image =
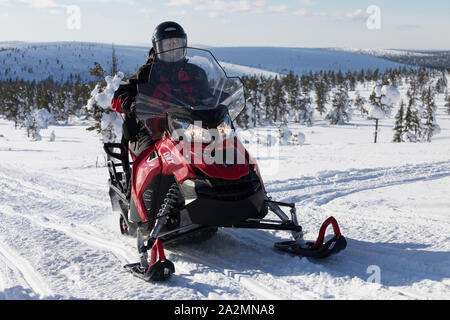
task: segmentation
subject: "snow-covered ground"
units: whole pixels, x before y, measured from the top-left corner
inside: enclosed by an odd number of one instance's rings
[[[318,120],[313,127],[290,125],[292,131],[300,131],[307,137],[303,146],[290,145],[267,149],[250,146],[260,165],[267,189],[274,199],[296,202],[299,221],[308,233],[306,238],[314,239],[323,219],[331,215],[337,218],[348,241],[347,249],[327,260],[315,261],[279,253],[272,248],[274,242],[290,238],[288,233],[271,231],[223,229],[208,242],[171,247],[167,250],[168,258],[175,263],[176,273],[167,283],[146,283],[125,272],[121,266],[138,260],[134,239],[120,235],[117,215],[112,212],[107,191],[107,170],[104,166],[105,158],[97,135],[85,130],[88,125],[82,122],[68,126],[53,126],[41,131],[42,141],[30,142],[23,130],[14,130],[12,123],[0,119],[0,299],[334,299],[449,299],[450,293],[450,200],[448,193],[450,182],[450,116],[445,114],[443,97],[439,96],[437,120],[442,132],[433,138],[432,143],[391,143],[393,118],[382,120],[377,144],[373,143],[374,122],[355,116],[349,125],[333,126]],[[52,130],[56,137],[54,142],[49,141]]]

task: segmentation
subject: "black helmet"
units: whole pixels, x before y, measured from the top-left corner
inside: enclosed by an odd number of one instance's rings
[[[187,36],[183,28],[179,24],[175,22],[168,21],[162,23],[158,25],[154,31],[152,38],[152,43],[156,53],[157,58],[165,62],[177,62],[185,58],[186,54],[187,40]]]

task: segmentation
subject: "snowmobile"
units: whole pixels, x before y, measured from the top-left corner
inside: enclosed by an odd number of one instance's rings
[[[174,264],[164,255],[164,244],[189,239],[207,240],[220,228],[239,228],[288,231],[292,234],[293,240],[275,243],[274,248],[295,255],[314,258],[324,258],[346,248],[346,240],[341,234],[336,219],[330,217],[323,223],[316,241],[310,242],[303,239],[304,232],[297,220],[295,204],[275,201],[267,195],[257,163],[234,133],[234,121],[244,108],[246,103],[243,83],[240,78],[229,76],[210,51],[204,49],[186,48],[185,69],[201,71],[195,73],[193,81],[200,82],[193,85],[197,92],[190,90],[192,84],[187,84],[182,81],[186,75],[175,75],[175,86],[170,86],[161,80],[171,80],[164,63],[155,60],[148,83],[138,84],[138,93],[135,100],[136,116],[150,132],[155,132],[155,123],[162,125],[162,137],[150,147],[135,157],[126,144],[104,143],[104,150],[108,156],[109,192],[113,209],[119,213],[119,226],[122,234],[136,236],[140,262],[124,266],[126,270],[147,281],[166,281],[175,271]],[[331,223],[335,235],[324,243],[325,231]],[[267,219],[269,212],[273,213],[275,218]],[[289,209],[288,215],[283,211],[282,207]]]

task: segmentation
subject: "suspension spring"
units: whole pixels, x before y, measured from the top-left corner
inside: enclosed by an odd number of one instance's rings
[[[163,203],[157,215],[156,219],[166,216],[171,213],[171,212],[178,200],[179,190],[178,184],[177,183],[173,183],[169,189],[167,193]]]
[[[167,217],[171,212],[175,205],[178,200],[179,189],[177,183],[173,183],[169,189],[167,193],[166,197],[155,219],[158,220],[152,231],[150,236],[150,240],[153,244],[155,240],[156,240],[161,229],[167,222],[168,218]]]

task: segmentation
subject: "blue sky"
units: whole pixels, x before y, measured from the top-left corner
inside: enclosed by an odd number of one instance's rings
[[[25,41],[80,41],[150,45],[152,31],[157,24],[166,20],[176,21],[183,25],[188,34],[190,43],[221,46],[258,46],[392,48],[419,49],[450,49],[450,1],[446,0],[411,1],[401,0],[289,0],[282,1],[268,0],[83,0],[0,0],[0,41],[20,40]],[[369,29],[366,24],[370,14],[365,11],[371,4],[380,8],[380,29]],[[67,13],[68,6],[76,6],[80,11],[79,28],[72,23],[71,30],[67,24],[69,18],[73,22],[77,15]]]

